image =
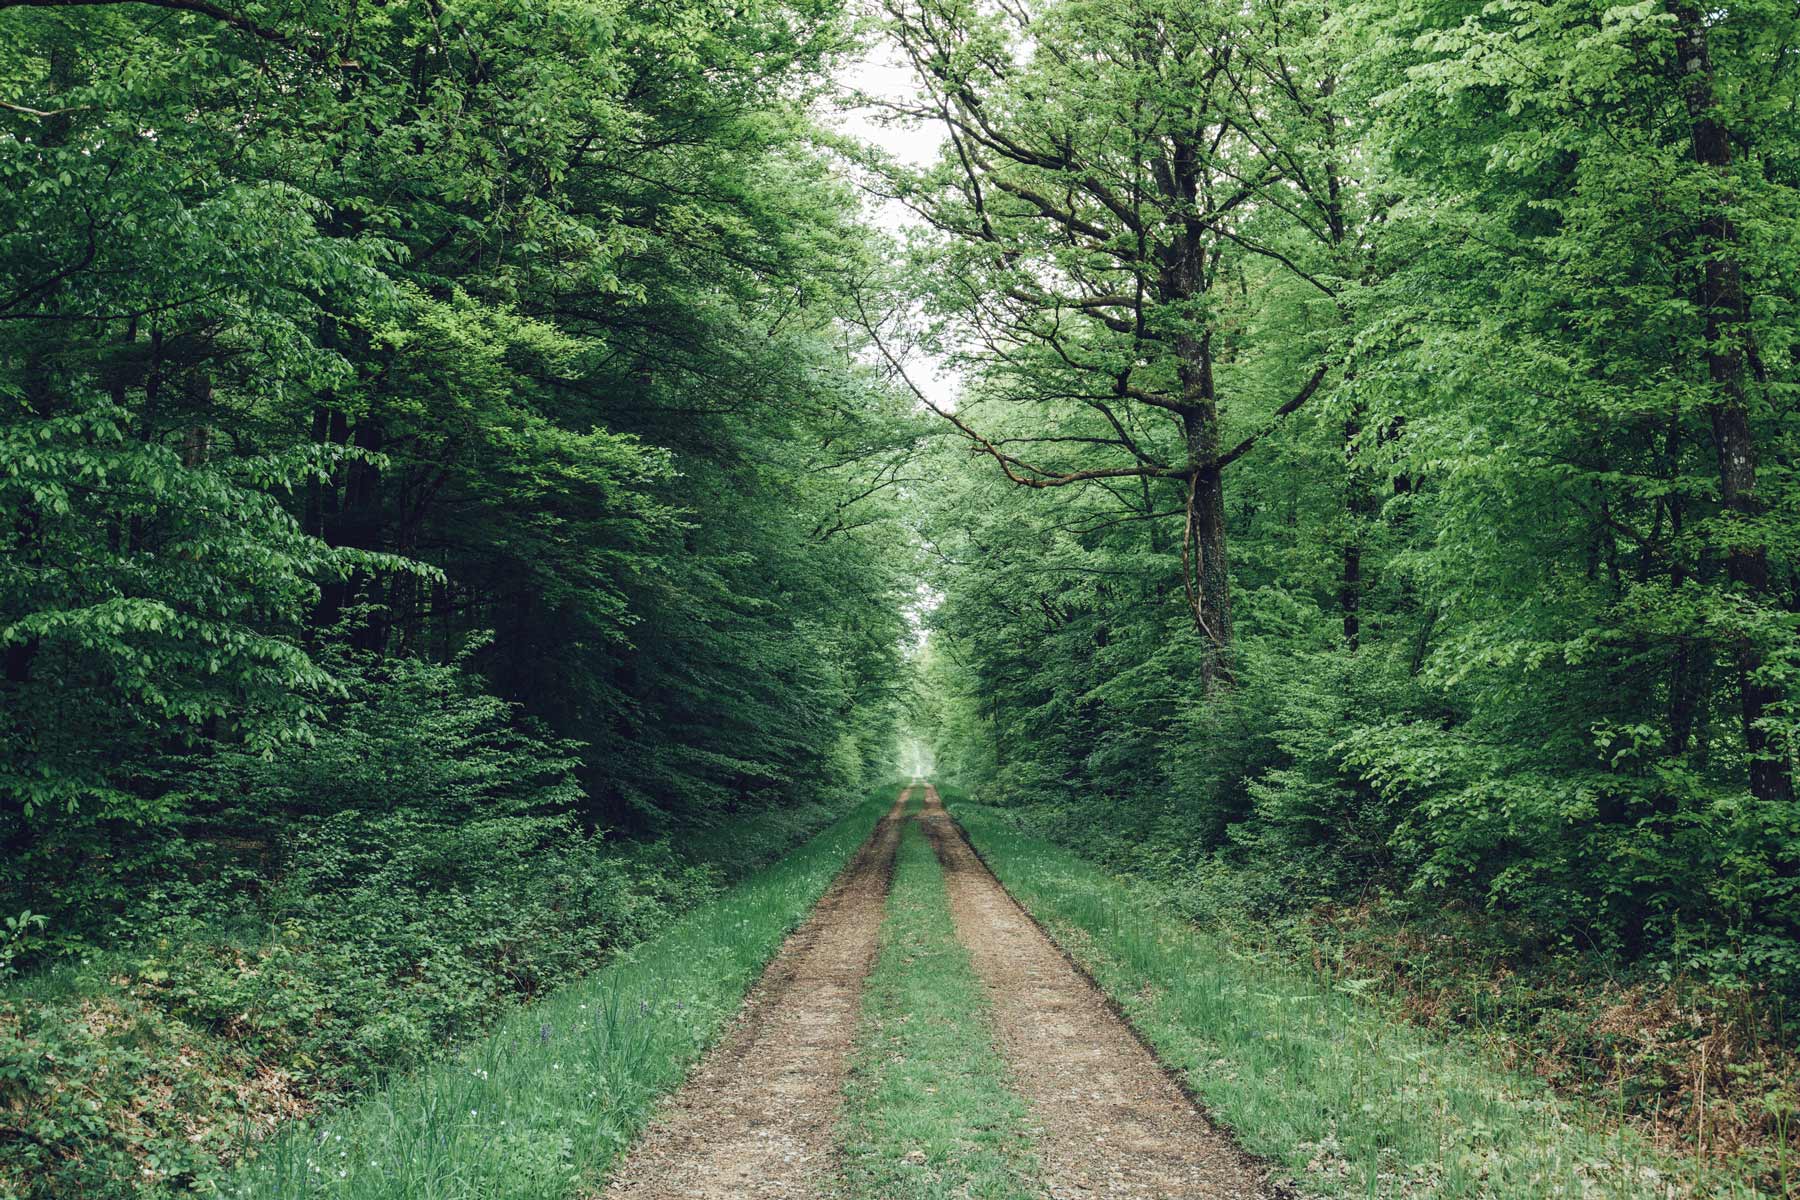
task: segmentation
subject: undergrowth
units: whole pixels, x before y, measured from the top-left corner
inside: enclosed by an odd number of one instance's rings
[[[324,1122],[294,1123],[273,1139],[223,1190],[239,1200],[287,1200],[308,1195],[343,1200],[561,1200],[583,1184],[599,1184],[607,1168],[641,1128],[656,1098],[676,1085],[716,1035],[786,934],[798,924],[892,801],[881,792],[784,859],[676,921],[670,928],[587,978],[507,1017],[487,1036],[448,1058],[401,1078]]]

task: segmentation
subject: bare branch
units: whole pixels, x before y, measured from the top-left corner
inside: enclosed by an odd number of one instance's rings
[[[1301,408],[1314,394],[1325,377],[1329,368],[1329,362],[1322,362],[1296,395],[1277,409],[1271,420],[1255,433],[1246,438],[1226,453],[1215,460],[1215,467],[1221,469],[1253,449],[1258,442],[1275,428],[1282,419]]]

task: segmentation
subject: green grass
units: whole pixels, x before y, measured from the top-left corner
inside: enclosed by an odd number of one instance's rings
[[[318,1197],[334,1200],[559,1200],[599,1178],[644,1124],[655,1100],[678,1084],[734,1011],[756,976],[892,803],[893,790],[884,790],[790,854],[589,977],[505,1019],[492,1034],[451,1057],[400,1080],[322,1122],[291,1125],[269,1142],[224,1192],[248,1200]]]
[[[843,1148],[845,1177],[851,1196],[915,1200],[968,1196],[985,1200],[1023,1200],[1043,1195],[1034,1184],[1035,1166],[1023,1128],[1026,1106],[1007,1086],[988,1023],[986,999],[965,950],[955,939],[941,867],[915,821],[905,826],[877,962],[865,991],[862,1022],[838,1137]],[[923,788],[916,790],[911,807],[916,810]]]
[[[1749,1184],[1711,1171],[1690,1157],[1670,1157],[1590,1108],[1558,1098],[1539,1081],[1507,1071],[1483,1050],[1438,1039],[1357,996],[1333,991],[1298,969],[1248,956],[1159,906],[1152,886],[1119,880],[1061,847],[1021,832],[1004,812],[945,796],[973,843],[1004,884],[1095,978],[1167,1064],[1174,1066],[1248,1149],[1284,1165],[1308,1192],[1348,1197],[1641,1200],[1667,1196],[1755,1196]]]

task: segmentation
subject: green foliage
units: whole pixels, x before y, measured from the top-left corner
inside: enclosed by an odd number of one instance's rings
[[[856,787],[888,752],[884,705],[862,702],[895,663],[901,626],[891,465],[911,441],[910,418],[852,357],[831,314],[863,245],[852,195],[823,174],[804,105],[845,36],[836,5],[801,3],[741,14],[704,1],[646,10],[560,4],[522,23],[509,6],[469,0],[443,12],[319,1],[252,18],[136,5],[14,9],[0,18],[0,113],[0,511],[0,650],[4,651],[0,832],[9,848],[0,897],[47,913],[65,950],[115,913],[148,872],[144,854],[240,805],[308,815],[327,798],[303,778],[320,721],[353,690],[371,742],[337,746],[406,773],[378,723],[399,718],[342,671],[345,652],[461,665],[577,749],[579,786],[543,803],[592,824],[653,827]],[[257,796],[216,793],[255,755],[281,762]],[[41,885],[65,873],[82,881],[70,892]]]
[[[252,1062],[225,1045],[200,1038],[194,1028],[125,997],[36,1004],[0,1000],[0,1094],[5,1098],[4,1147],[0,1149],[0,1187],[9,1196],[27,1197],[124,1195],[148,1172],[178,1188],[218,1178],[218,1160],[238,1139],[241,1124],[260,1115],[252,1096],[280,1105],[284,1083],[266,1076],[251,1084]]]
[[[1641,976],[1696,974],[1766,1010],[1800,995],[1800,520],[1795,468],[1800,390],[1800,77],[1792,6],[1508,1],[888,3],[876,24],[918,72],[920,115],[954,135],[924,167],[852,157],[928,223],[902,252],[870,234],[812,116],[853,38],[839,0],[389,4],[296,0],[278,5],[32,4],[0,7],[0,904],[0,973],[121,968],[128,1025],[224,1036],[222,1076],[265,1063],[316,1089],[355,1089],[547,988],[768,855],[891,768],[897,739],[1107,862],[1167,881],[1188,905],[1276,921],[1379,893],[1419,907],[1469,905],[1551,957],[1578,952]],[[915,343],[958,367],[965,385],[937,439],[870,361],[896,366]],[[105,1129],[80,1161],[111,1178]],[[912,604],[928,633],[904,676]],[[69,1060],[102,1061],[75,1032]]]
[[[280,1135],[222,1187],[226,1194],[250,1198],[301,1193],[332,1197],[419,1196],[556,1199],[600,1182],[607,1168],[647,1120],[654,1102],[677,1083],[738,1007],[743,995],[788,933],[800,922],[892,801],[884,790],[779,863],[682,918],[664,933],[585,979],[508,1018],[484,1039],[323,1122],[292,1127]]]
[[[1795,806],[1795,416],[1800,197],[1792,123],[1794,13],[1775,7],[1597,6],[1562,4],[1193,7],[1136,26],[1114,5],[1048,4],[1028,35],[1008,16],[928,3],[951,64],[920,62],[921,89],[944,100],[957,144],[914,181],[940,218],[916,284],[941,310],[940,342],[975,346],[959,421],[982,437],[971,456],[931,452],[943,483],[923,505],[935,608],[911,724],[945,771],[1051,815],[1053,832],[1110,862],[1234,891],[1238,906],[1269,916],[1385,888],[1422,904],[1469,902],[1642,970],[1690,971],[1788,1003],[1800,987],[1800,813]],[[1153,403],[1191,350],[1219,411],[1212,459],[1179,471],[1187,412]],[[1230,654],[1192,618],[1196,554],[1208,560],[1232,619]],[[1185,163],[1197,172],[1201,231],[1183,230],[1155,196]],[[1196,235],[1212,240],[1201,293],[1173,306],[1166,290]],[[1330,363],[1316,394],[1270,423],[1312,347]],[[1169,114],[1204,110],[1218,136],[1185,160]],[[1044,30],[1087,48],[994,74]],[[1209,461],[1220,477],[1221,532],[1204,534]],[[1067,287],[1049,315],[1032,290],[1049,278]],[[919,33],[910,10],[894,17],[902,42]]]
[[[745,10],[704,0],[646,7],[576,0],[531,11],[487,0],[420,6],[305,0],[274,7],[63,4],[0,11],[0,853],[0,971],[9,981],[9,1061],[0,1191],[40,1196],[204,1191],[237,1138],[440,1056],[520,1003],[562,986],[815,831],[888,766],[906,551],[893,493],[916,422],[857,358],[834,316],[865,251],[854,195],[825,174],[808,107],[847,38],[841,5],[803,0]]]
[[[835,830],[756,882],[720,898],[718,865],[677,856],[667,843],[610,847],[557,817],[499,816],[460,822],[432,818],[433,808],[331,812],[292,848],[284,883],[261,907],[228,926],[203,926],[192,916],[162,918],[142,947],[20,982],[0,1005],[6,1057],[0,1073],[5,1113],[0,1179],[24,1197],[186,1194],[221,1187],[231,1167],[281,1124],[457,1052],[523,1003],[574,986],[590,997],[635,968],[614,967],[585,985],[575,982],[653,936],[676,939],[679,948],[642,951],[644,964],[677,962],[700,934],[665,933],[679,915],[707,901],[709,914],[686,918],[712,938],[744,936],[734,954],[767,953],[874,820],[873,800],[849,818],[839,810],[810,814],[810,823],[746,821],[745,839],[772,857],[834,818]],[[689,995],[712,1006],[677,1011],[668,1036],[700,1040],[731,1006],[759,963],[714,955],[697,958]],[[685,1059],[626,1065],[666,1088]],[[463,1053],[505,1058],[518,1043],[516,1030]],[[608,1002],[613,1022],[630,1026],[628,1004]],[[298,1132],[277,1145],[310,1146],[309,1135]]]

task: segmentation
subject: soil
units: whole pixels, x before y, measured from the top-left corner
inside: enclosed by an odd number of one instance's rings
[[[998,1046],[1008,1065],[1009,1082],[1030,1107],[1030,1123],[1049,1200],[1272,1200],[1283,1195],[1260,1164],[1211,1123],[1084,975],[1017,904],[978,858],[928,783],[920,822],[945,870],[952,917],[990,1000]],[[874,963],[909,787],[805,922],[789,939],[751,992],[728,1034],[663,1108],[603,1192],[609,1200],[736,1200],[740,1198],[827,1198],[840,1193],[833,1137],[865,981]]]
[[[1233,1200],[1279,1196],[1265,1169],[1209,1121],[1121,1019],[1090,980],[1073,965],[985,867],[946,812],[935,790],[927,784],[921,821],[944,868],[954,923],[992,1004],[998,1042],[1016,1090],[1028,1103],[1047,1195],[1056,1198],[1194,1198]]]
[[[786,942],[750,994],[729,1032],[667,1103],[611,1179],[604,1193],[608,1200],[708,1200],[820,1196],[831,1190],[835,1178],[832,1128],[837,1117],[865,979],[873,967],[909,787],[803,924]]]

